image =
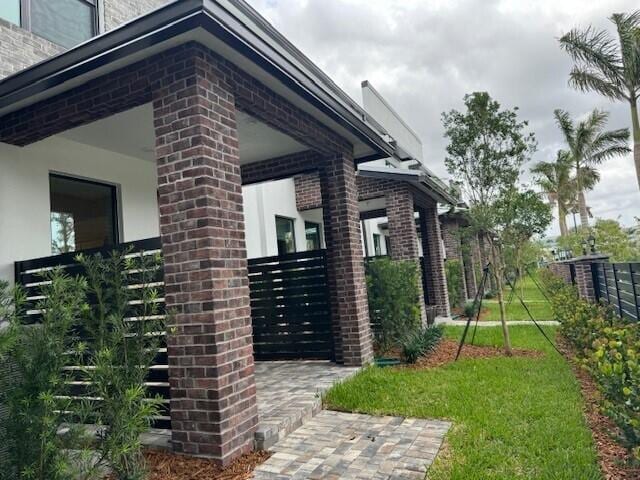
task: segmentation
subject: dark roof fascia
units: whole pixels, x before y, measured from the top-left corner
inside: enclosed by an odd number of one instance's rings
[[[365,177],[384,179],[388,180],[406,182],[416,187],[439,202],[444,204],[455,205],[458,201],[445,189],[439,183],[432,175],[428,175],[423,172],[418,170],[398,169],[383,167],[364,168],[360,167],[358,171],[358,175]]]
[[[387,142],[372,128],[363,121],[363,110],[354,108],[355,103],[343,92],[319,69],[243,1],[233,0],[234,5],[258,25],[260,32],[252,31],[228,9],[211,0],[183,0],[171,3],[109,32],[96,37],[65,52],[35,65],[0,81],[0,109],[24,100],[79,76],[186,32],[200,28],[204,29],[256,64],[333,120],[359,138],[382,156],[392,156],[395,148]],[[287,59],[286,54],[291,55],[309,70],[308,75]]]

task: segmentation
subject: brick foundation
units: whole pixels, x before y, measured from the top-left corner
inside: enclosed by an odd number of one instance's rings
[[[163,78],[153,96],[158,174],[161,238],[165,268],[165,291],[167,310],[175,312],[168,329],[168,355],[171,397],[172,441],[176,452],[212,457],[224,465],[253,448],[253,435],[258,422],[243,210],[235,104],[230,81],[213,57],[199,48],[185,52],[180,68]]]

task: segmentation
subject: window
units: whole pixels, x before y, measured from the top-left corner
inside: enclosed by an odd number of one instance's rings
[[[0,3],[0,18],[4,19],[8,21],[17,25],[20,25],[21,11],[21,0],[2,0]]]
[[[277,239],[278,255],[282,255],[296,252],[294,225],[294,220],[289,218],[281,217],[276,216],[276,227]]]
[[[92,248],[106,247],[117,243],[116,190],[114,186],[52,174],[50,178],[50,217],[52,254],[57,254]]]
[[[384,235],[385,246],[386,250],[386,254],[390,256],[391,252],[391,249],[390,238],[388,235]]]
[[[99,0],[0,0],[0,16],[21,26],[25,29],[63,47],[70,48],[89,39],[98,33],[98,4]]]
[[[320,225],[316,223],[310,222],[305,222],[305,230],[306,242],[307,250],[311,251],[321,249],[320,230]]]
[[[381,235],[379,234],[374,233],[373,235],[374,247],[374,255],[376,256],[380,256],[382,255],[381,246]]]

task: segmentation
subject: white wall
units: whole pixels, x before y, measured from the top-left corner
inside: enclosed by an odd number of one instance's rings
[[[157,206],[156,168],[154,163],[77,143],[60,137],[53,137],[24,148],[0,144],[0,279],[14,280],[14,261],[30,259],[51,255],[49,172],[66,174],[116,184],[120,194],[120,241],[132,241],[157,236],[159,232]]]
[[[306,251],[305,220],[321,224],[322,231],[322,213],[321,209],[299,212],[296,208],[295,186],[294,180],[292,178],[251,185],[243,187],[245,218],[245,225],[248,258],[253,258],[278,255],[275,217],[280,216],[294,219],[294,225],[297,251]]]

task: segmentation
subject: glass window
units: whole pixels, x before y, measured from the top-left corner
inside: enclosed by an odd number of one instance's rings
[[[375,234],[374,232],[373,236],[374,246],[374,255],[376,256],[380,256],[382,255],[381,244],[381,235],[379,234]]]
[[[56,175],[50,175],[50,201],[51,209],[50,213],[52,254],[57,254],[93,248],[106,247],[117,243],[116,190],[113,186]]]
[[[321,249],[320,232],[320,225],[316,223],[310,222],[305,222],[305,230],[306,242],[307,250],[311,251]]]
[[[0,18],[4,19],[8,21],[17,25],[21,25],[20,19],[21,15],[20,0],[0,0]]]
[[[294,220],[289,218],[281,217],[276,217],[276,227],[277,239],[278,255],[296,252],[294,225]]]
[[[30,0],[30,28],[32,32],[45,38],[56,44],[69,48],[93,37],[96,33],[96,23],[97,18],[95,0]]]

